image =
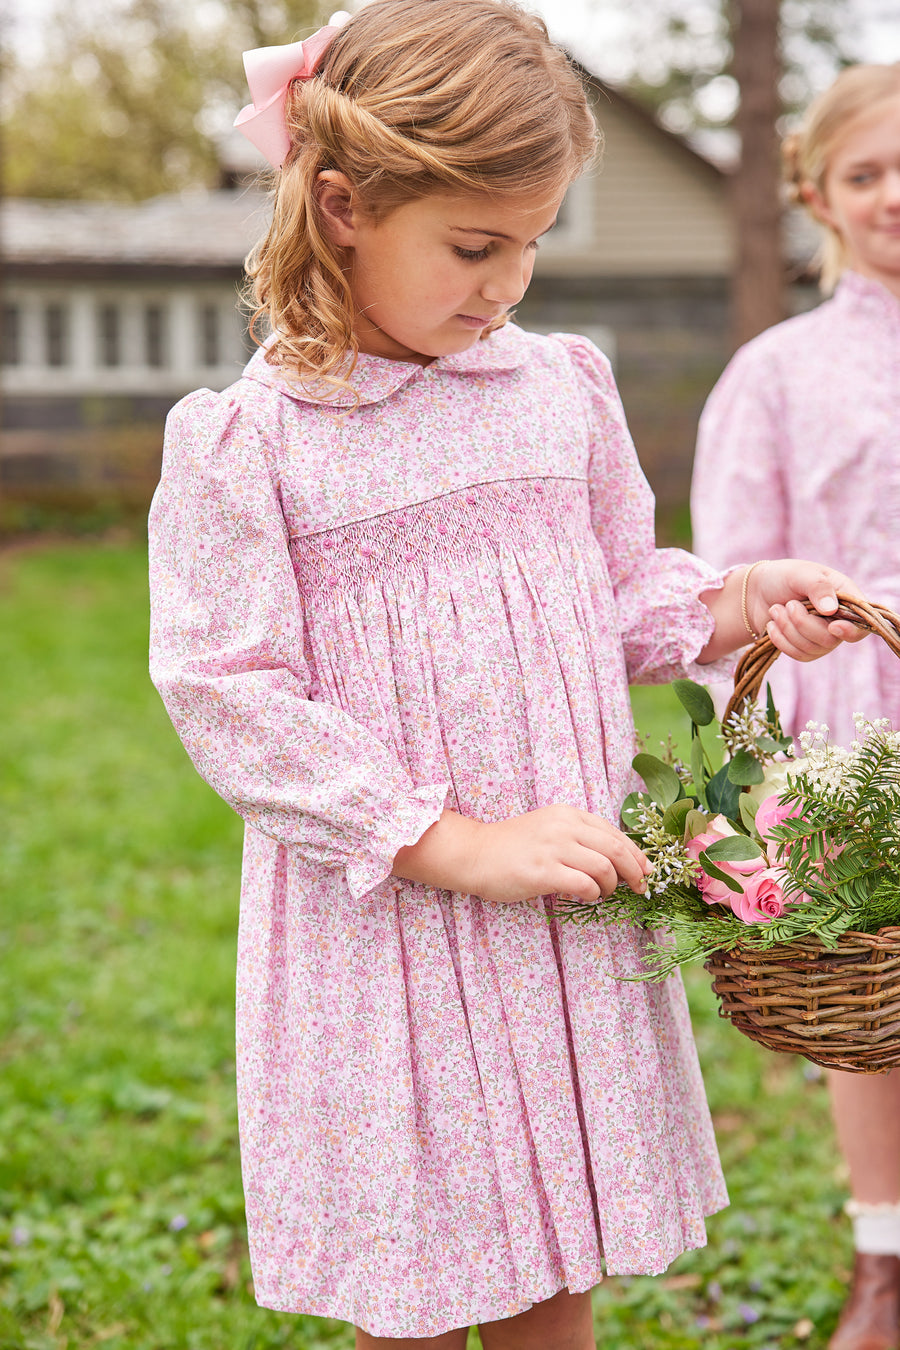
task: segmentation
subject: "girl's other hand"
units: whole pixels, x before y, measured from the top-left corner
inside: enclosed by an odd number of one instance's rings
[[[827,616],[838,609],[837,591],[863,600],[859,590],[846,576],[822,565],[795,559],[759,563],[750,577],[747,590],[747,609],[751,624],[757,632],[766,631],[770,639],[779,650],[796,660],[806,662],[818,659],[843,642],[857,642],[867,635],[865,630],[846,620],[829,620]],[[802,602],[806,598],[816,606],[818,614],[811,614]]]
[[[827,654],[842,642],[856,642],[866,635],[864,630],[849,621],[827,618],[838,609],[837,593],[841,592],[857,599],[864,599],[858,589],[845,575],[823,565],[796,559],[751,563],[749,575],[746,568],[737,568],[728,574],[721,588],[701,593],[701,598],[715,618],[715,632],[699,656],[700,663],[709,663],[749,643],[752,639],[748,626],[758,635],[765,631],[779,651],[798,661],[808,662]],[[811,614],[802,602],[809,599],[819,612]],[[746,599],[746,616],[741,599]]]
[[[620,830],[600,815],[562,805],[553,805],[496,823],[479,823],[447,810],[415,845],[400,850],[394,861],[394,873],[407,879],[476,895],[495,903],[521,902],[545,894],[569,894],[589,903],[610,895],[621,880],[639,892],[650,869],[648,857]]]

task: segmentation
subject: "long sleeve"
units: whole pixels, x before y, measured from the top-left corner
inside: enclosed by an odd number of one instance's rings
[[[699,424],[691,497],[693,544],[698,554],[716,566],[725,567],[758,559],[791,556],[796,551],[791,541],[790,508],[785,479],[785,418],[768,344],[756,342],[742,349],[732,360],[709,397]]]
[[[568,343],[579,381],[591,434],[590,489],[592,527],[602,547],[613,590],[630,683],[661,683],[685,675],[701,681],[728,678],[734,665],[729,659],[700,667],[695,659],[714,632],[712,613],[698,598],[702,592],[722,585],[723,576],[683,549],[656,549],[653,495],[639,464],[608,362],[586,339],[568,338]]]
[[[254,828],[296,848],[309,863],[344,870],[351,893],[358,897],[388,876],[396,850],[417,840],[442,811],[448,783],[415,784],[396,753],[337,707],[311,698],[311,676],[304,657],[304,622],[277,490],[258,436],[235,400],[203,391],[184,400],[168,417],[163,473],[150,515],[151,674],[178,733],[200,774]]]

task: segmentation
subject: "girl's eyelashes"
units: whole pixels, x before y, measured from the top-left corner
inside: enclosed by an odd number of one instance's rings
[[[489,256],[490,246],[485,246],[477,250],[467,250],[455,245],[453,247],[454,253],[461,259],[469,261],[483,261]],[[533,241],[527,245],[528,249],[536,252],[539,247],[538,241]]]
[[[457,246],[453,246],[454,252],[460,259],[471,261],[480,261],[487,258],[489,251],[488,245],[478,250],[467,250]]]

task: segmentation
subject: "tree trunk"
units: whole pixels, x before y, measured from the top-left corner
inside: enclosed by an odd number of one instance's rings
[[[740,100],[735,122],[741,145],[740,165],[734,177],[732,197],[736,240],[736,256],[732,297],[732,328],[735,347],[785,317],[778,137],[776,122],[780,112],[778,85],[781,69],[778,34],[779,0],[735,0],[733,73],[740,87]]]

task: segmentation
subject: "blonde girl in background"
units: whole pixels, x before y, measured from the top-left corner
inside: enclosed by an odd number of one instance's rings
[[[694,546],[699,554],[722,568],[752,555],[808,554],[852,572],[864,590],[900,609],[900,64],[851,67],[810,107],[800,130],[785,141],[784,158],[790,188],[824,228],[821,283],[830,300],[762,334],[737,353],[709,398],[700,424],[692,499]],[[881,1076],[829,1074],[838,1137],[849,1167],[856,1254],[853,1290],[831,1344],[832,1350],[894,1350],[900,1343],[900,1070]],[[774,692],[788,729],[797,734],[809,719],[827,723],[837,744],[854,739],[852,713],[889,717],[900,728],[900,666],[881,643],[838,652],[833,660],[814,668],[780,662],[771,674]]]
[[[280,170],[270,230],[249,265],[270,338],[229,390],[191,394],[172,412],[152,522],[152,674],[196,767],[247,821],[239,941],[237,1060],[243,1171],[256,1296],[263,1305],[355,1322],[358,1345],[462,1350],[474,1322],[487,1350],[589,1350],[593,1343],[590,1290],[606,1272],[656,1272],[705,1239],[704,1216],[727,1203],[680,981],[633,983],[645,936],[625,926],[585,930],[555,920],[555,894],[597,901],[621,881],[641,889],[649,863],[616,826],[635,748],[627,682],[725,674],[750,622],[802,660],[857,634],[831,615],[843,575],[793,559],[724,575],[682,552],[654,549],[651,495],[634,456],[607,361],[583,337],[530,335],[508,322],[567,189],[595,155],[596,131],[578,78],[539,20],[503,0],[374,0],[336,31],[246,56],[253,101],[238,121]]]

